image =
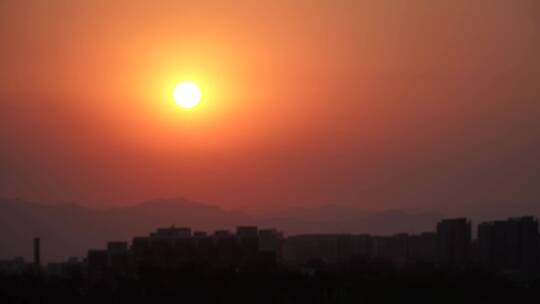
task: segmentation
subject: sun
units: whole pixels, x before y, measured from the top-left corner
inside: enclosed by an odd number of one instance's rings
[[[183,108],[189,109],[193,108],[199,104],[201,97],[201,92],[198,86],[194,83],[190,81],[186,81],[178,84],[176,86],[173,93],[174,99],[177,104],[178,105]]]

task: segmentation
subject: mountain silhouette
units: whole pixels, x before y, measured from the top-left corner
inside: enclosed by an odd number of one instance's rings
[[[10,258],[16,256],[30,257],[32,250],[31,239],[36,236],[42,237],[42,249],[44,261],[60,261],[72,256],[85,256],[88,249],[95,248],[104,248],[107,241],[129,241],[135,236],[145,235],[159,227],[169,226],[190,227],[194,230],[212,231],[218,229],[233,229],[239,225],[257,225],[264,228],[274,227],[288,234],[313,233],[366,233],[383,235],[404,232],[414,233],[434,230],[435,225],[443,216],[437,213],[418,210],[391,210],[380,212],[369,212],[356,208],[331,205],[315,208],[293,209],[275,213],[251,215],[235,210],[226,210],[219,207],[179,198],[177,199],[159,199],[127,207],[104,209],[90,209],[75,204],[45,205],[19,200],[0,200],[0,258]]]
[[[395,209],[380,211],[367,211],[357,207],[333,205],[326,205],[315,208],[299,208],[286,210],[274,215],[263,215],[258,217],[257,222],[265,226],[274,226],[284,230],[289,234],[312,233],[354,233],[359,234],[366,233],[378,235],[388,235],[401,232],[412,233],[416,233],[434,230],[436,222],[443,218],[443,214],[422,210],[400,209]]]

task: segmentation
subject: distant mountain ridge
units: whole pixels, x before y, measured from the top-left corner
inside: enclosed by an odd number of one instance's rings
[[[436,222],[442,218],[442,214],[417,210],[390,210],[382,212],[367,212],[357,208],[337,206],[325,206],[318,208],[297,209],[288,213],[249,215],[240,211],[223,209],[215,206],[180,198],[154,200],[127,207],[104,209],[92,209],[73,204],[43,205],[21,200],[0,200],[0,258],[10,258],[14,256],[23,256],[29,259],[31,252],[31,239],[36,236],[42,237],[43,258],[46,262],[63,260],[70,256],[84,256],[87,250],[93,248],[103,248],[108,240],[121,240],[130,241],[134,236],[145,235],[159,227],[175,225],[190,227],[194,230],[212,231],[218,229],[233,229],[239,225],[257,225],[261,227],[274,227],[288,234],[311,233],[356,233],[389,234],[404,232],[414,233],[434,230]]]

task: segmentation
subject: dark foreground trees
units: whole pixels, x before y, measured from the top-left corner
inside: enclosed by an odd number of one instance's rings
[[[202,265],[187,265],[174,269],[163,269],[141,266],[129,275],[118,273],[107,275],[98,279],[90,280],[81,272],[74,272],[61,276],[49,276],[29,271],[18,275],[0,275],[0,303],[239,303],[410,303],[537,303],[540,298],[540,281],[519,282],[510,280],[498,275],[478,269],[442,269],[427,265],[412,265],[397,269],[387,262],[358,260],[329,266],[315,261],[301,267],[289,267],[277,266],[271,269],[212,268]]]

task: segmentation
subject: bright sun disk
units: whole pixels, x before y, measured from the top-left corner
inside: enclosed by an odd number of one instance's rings
[[[185,81],[178,84],[175,88],[173,93],[175,102],[181,107],[188,109],[192,108],[198,105],[200,101],[201,95],[200,89],[198,87],[195,83],[189,81]]]

